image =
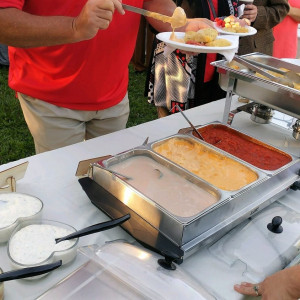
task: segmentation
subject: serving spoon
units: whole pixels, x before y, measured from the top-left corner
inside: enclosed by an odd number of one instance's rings
[[[22,269],[5,272],[0,274],[0,282],[8,281],[18,279],[26,278],[41,275],[49,272],[56,269],[62,265],[62,261],[60,260],[58,261],[53,263],[37,266],[25,268]]]
[[[131,214],[127,214],[123,216],[122,217],[105,222],[100,223],[87,227],[75,232],[63,237],[55,239],[56,243],[63,241],[72,239],[77,238],[91,234],[102,231],[110,229],[119,225],[123,223],[129,219]]]
[[[174,108],[175,107],[179,110],[182,115],[192,128],[195,133],[200,139],[204,141],[204,138],[203,137],[195,127],[192,123],[186,116],[178,105],[177,104],[170,110],[171,112]]]
[[[177,7],[174,11],[173,15],[171,17],[158,13],[139,8],[125,4],[122,4],[123,8],[126,10],[133,12],[149,17],[159,20],[165,23],[167,22],[170,23],[173,29],[184,26],[187,22],[187,20],[186,15],[184,11],[181,7]]]

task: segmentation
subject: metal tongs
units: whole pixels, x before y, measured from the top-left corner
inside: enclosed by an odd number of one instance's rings
[[[283,85],[290,86],[288,87],[294,88],[294,84],[293,83],[290,79],[286,78],[282,78],[274,76],[267,72],[261,69],[255,65],[237,55],[235,55],[233,59],[235,61],[243,65],[249,69],[258,73],[268,78],[273,81]]]
[[[276,68],[272,66],[267,65],[256,60],[252,59],[250,60],[245,58],[243,59],[257,66],[271,71],[282,75],[289,79],[290,80],[295,83],[300,84],[300,76],[299,74],[295,72],[290,70],[286,71]]]

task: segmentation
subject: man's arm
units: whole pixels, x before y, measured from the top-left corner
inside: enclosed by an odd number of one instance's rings
[[[296,22],[300,23],[300,8],[297,8],[290,6],[290,10],[288,14],[291,18],[293,18]]]
[[[99,29],[106,29],[111,21],[115,8],[121,13],[124,13],[123,9],[119,0],[88,0],[81,12],[76,18],[64,16],[39,16],[30,14],[22,11],[16,8],[4,8],[0,9],[0,43],[6,44],[11,46],[20,47],[31,47],[50,46],[78,42],[83,40],[87,40],[94,37],[97,33]]]

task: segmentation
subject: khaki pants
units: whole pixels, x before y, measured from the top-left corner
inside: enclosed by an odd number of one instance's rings
[[[18,93],[18,97],[22,108],[25,120],[33,137],[35,145],[36,153],[52,150],[79,142],[126,128],[129,115],[129,106],[128,93],[120,103],[108,109],[96,111],[89,111],[73,110],[53,105],[35,98]]]

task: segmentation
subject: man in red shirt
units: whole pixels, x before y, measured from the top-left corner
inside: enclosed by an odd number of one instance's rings
[[[37,153],[43,152],[78,142],[125,128],[129,113],[129,105],[127,93],[128,79],[128,66],[134,50],[140,19],[140,15],[130,12],[125,12],[122,7],[121,0],[12,0],[2,0],[0,4],[0,43],[9,45],[10,68],[9,73],[9,86],[16,91],[22,107],[25,119],[33,136]],[[176,7],[172,0],[124,0],[124,3],[171,16]],[[169,24],[149,18],[149,22],[159,31],[172,31]],[[207,27],[206,23],[199,20],[192,20],[185,26]]]

